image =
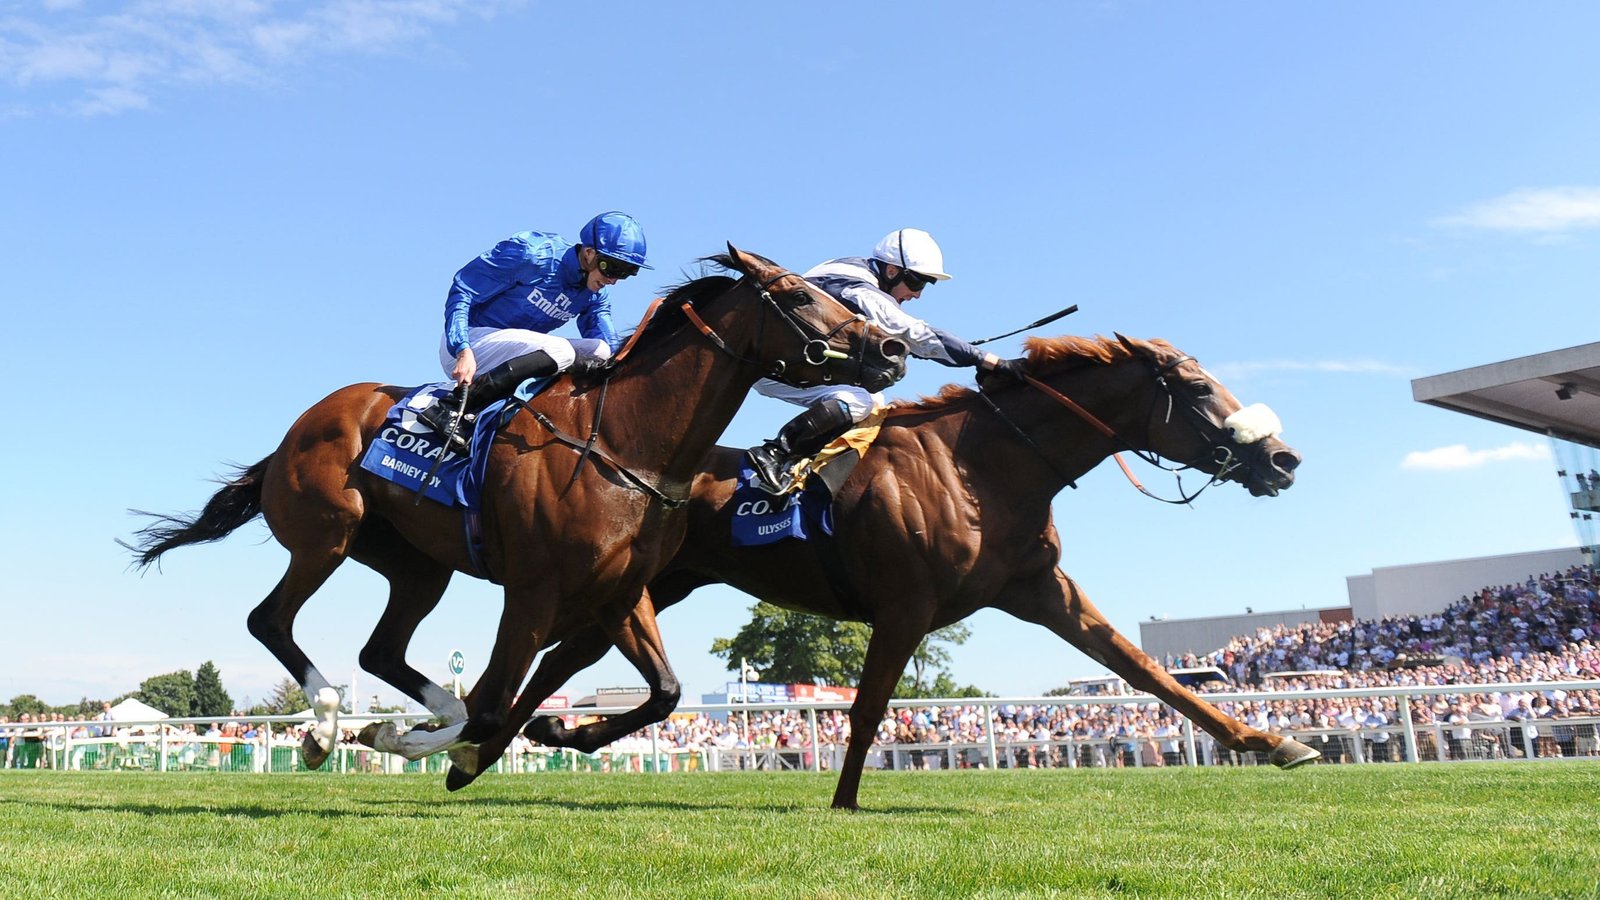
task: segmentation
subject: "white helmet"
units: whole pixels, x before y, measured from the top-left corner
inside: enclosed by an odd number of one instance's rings
[[[953,277],[943,271],[943,261],[941,249],[928,232],[912,228],[904,228],[889,233],[876,244],[872,258],[921,274],[938,282]]]

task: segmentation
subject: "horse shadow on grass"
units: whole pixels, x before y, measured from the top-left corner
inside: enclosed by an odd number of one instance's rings
[[[473,797],[454,799],[443,798],[437,803],[408,799],[341,800],[341,808],[284,805],[276,806],[257,803],[167,804],[93,799],[34,801],[0,797],[0,806],[24,807],[70,814],[97,813],[129,813],[146,817],[238,816],[253,819],[269,819],[314,814],[320,818],[380,819],[394,818],[397,807],[408,807],[410,816],[425,818],[451,818],[462,808],[519,810],[545,808],[577,812],[608,812],[638,810],[681,812],[709,811],[783,813],[812,811],[813,807],[795,804],[702,802],[669,800],[585,800],[549,797],[506,798],[500,797]],[[900,805],[869,808],[857,812],[861,815],[918,814],[960,815],[964,810],[949,807]]]

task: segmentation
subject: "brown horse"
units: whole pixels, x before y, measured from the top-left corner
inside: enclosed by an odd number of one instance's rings
[[[275,452],[242,472],[193,517],[165,517],[140,532],[137,564],[147,566],[173,547],[220,539],[259,513],[291,557],[286,575],[249,616],[249,630],[282,662],[316,705],[320,723],[302,746],[308,765],[321,765],[336,733],[338,694],[294,642],[291,625],[303,604],[348,556],[374,569],[390,581],[389,605],[360,657],[361,666],[427,706],[449,726],[432,735],[417,729],[389,747],[417,756],[448,746],[464,769],[474,769],[471,744],[501,729],[513,693],[541,646],[585,626],[619,645],[656,691],[676,699],[677,689],[642,589],[674,553],[685,529],[688,487],[702,459],[757,379],[767,375],[800,385],[841,379],[880,390],[902,375],[906,348],[788,270],[729,246],[729,254],[709,259],[741,277],[706,276],[673,289],[622,361],[602,373],[563,378],[510,420],[492,446],[483,493],[483,572],[470,557],[459,511],[431,503],[416,505],[411,492],[360,469],[359,458],[404,389],[362,383],[336,391],[301,415]],[[491,660],[465,706],[406,664],[403,653],[419,622],[435,607],[455,570],[491,577],[505,586],[504,608]]]
[[[735,449],[716,448],[693,486],[689,539],[649,588],[657,611],[674,604],[702,585],[722,582],[785,608],[872,624],[873,630],[856,700],[850,710],[852,731],[833,806],[854,809],[866,756],[895,685],[925,635],[990,606],[1049,629],[1138,688],[1159,697],[1233,750],[1266,752],[1273,763],[1288,769],[1320,755],[1296,741],[1247,727],[1193,694],[1116,631],[1058,565],[1061,544],[1049,510],[1053,495],[1119,450],[1143,451],[1243,485],[1254,495],[1275,495],[1292,484],[1301,457],[1269,429],[1254,428],[1232,394],[1190,358],[1161,341],[1059,339],[1028,341],[1029,384],[989,382],[982,391],[947,386],[938,398],[891,409],[874,444],[835,494],[834,537],[742,548],[730,546],[732,496],[742,457]],[[611,646],[599,629],[591,629],[547,653],[513,712],[513,723]],[[528,735],[546,744],[591,750],[623,735],[607,721],[569,730],[552,716],[530,723]],[[503,748],[498,739],[481,747],[483,753]]]

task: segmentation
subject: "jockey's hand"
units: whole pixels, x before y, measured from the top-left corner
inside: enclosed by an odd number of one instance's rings
[[[475,376],[477,368],[476,360],[471,347],[463,349],[457,357],[451,372],[452,378],[458,382],[470,383]]]
[[[993,354],[987,354],[978,366],[977,377],[980,388],[1002,385],[1010,380],[1022,381],[1027,372],[1024,359],[1013,359],[1001,358]]]

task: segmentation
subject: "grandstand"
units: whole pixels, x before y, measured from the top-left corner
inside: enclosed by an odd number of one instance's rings
[[[1574,565],[1598,563],[1594,530],[1600,515],[1600,480],[1596,452],[1600,447],[1600,346],[1597,342],[1416,379],[1411,384],[1416,401],[1544,435],[1551,441],[1579,546],[1532,552],[1385,567],[1347,577],[1348,606],[1280,611],[1251,611],[1241,615],[1156,620],[1140,624],[1140,646],[1157,660],[1216,649],[1233,637],[1280,625],[1289,626],[1436,613],[1462,596],[1488,585],[1518,583],[1532,574],[1568,570]]]

